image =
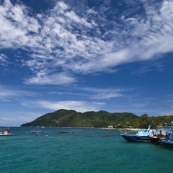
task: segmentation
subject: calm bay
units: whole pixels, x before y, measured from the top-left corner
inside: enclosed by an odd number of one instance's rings
[[[134,173],[149,173],[155,171],[158,173],[169,172],[173,171],[172,165],[173,161],[172,157],[173,153],[173,148],[147,143],[126,142],[120,135],[120,131],[89,128],[36,128],[44,133],[37,135],[30,133],[34,128],[27,127],[10,127],[13,135],[8,137],[0,137],[0,161],[1,159],[0,166],[1,173],[108,173],[116,173],[114,172],[123,173],[131,172]]]

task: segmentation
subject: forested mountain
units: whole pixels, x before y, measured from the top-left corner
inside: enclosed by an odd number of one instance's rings
[[[121,113],[110,113],[105,111],[101,111],[95,112],[93,111],[81,113],[73,110],[67,110],[62,109],[55,111],[56,112],[46,114],[38,118],[31,122],[24,124],[20,125],[23,126],[37,126],[56,127],[107,127],[110,125],[116,126],[116,124],[123,122],[130,122],[139,119],[139,117],[131,113],[125,113],[127,112]]]
[[[36,126],[57,127],[107,127],[110,125],[112,125],[117,128],[127,127],[138,128],[146,128],[151,124],[153,129],[159,126],[165,126],[165,123],[172,123],[173,121],[173,115],[165,116],[167,115],[161,116],[154,116],[150,117],[148,114],[144,114],[140,116],[136,116],[135,114],[131,113],[124,112],[122,113],[110,113],[106,111],[102,111],[102,110],[97,112],[91,111],[82,113],[71,110],[70,110],[61,109],[54,112],[43,115],[31,122],[24,124],[20,125],[23,126]]]

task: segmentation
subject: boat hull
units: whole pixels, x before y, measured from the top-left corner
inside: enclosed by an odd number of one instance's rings
[[[9,133],[11,134],[0,134],[0,136],[11,136],[13,134]]]
[[[131,142],[149,142],[150,140],[149,136],[143,136],[129,135],[121,134],[121,135],[126,141]]]

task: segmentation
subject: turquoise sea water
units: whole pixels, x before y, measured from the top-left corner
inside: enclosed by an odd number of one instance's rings
[[[33,128],[21,127],[16,128],[10,128],[14,135],[9,137],[0,137],[0,173],[109,173],[129,173],[127,172],[136,173],[149,173],[156,172],[158,173],[173,172],[173,147],[171,148],[161,146],[148,143],[131,143],[127,142],[120,136],[118,131],[108,131],[101,129],[87,129],[83,128],[79,129],[75,128],[46,128],[38,129],[44,132],[42,135],[34,135],[30,133]],[[60,133],[60,131],[69,132],[72,130],[78,130],[74,133]]]

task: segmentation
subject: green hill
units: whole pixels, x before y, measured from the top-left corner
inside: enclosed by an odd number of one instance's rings
[[[137,120],[139,117],[131,113],[123,112],[125,113],[110,113],[105,111],[101,111],[95,112],[93,111],[81,113],[73,110],[67,110],[61,109],[54,112],[46,114],[38,118],[31,122],[24,124],[20,125],[23,126],[37,126],[56,127],[106,127],[110,125],[116,126],[114,125],[123,122],[129,122],[135,120]]]

